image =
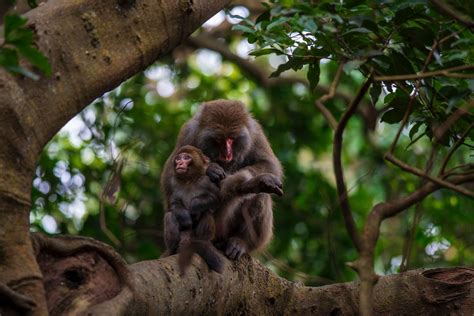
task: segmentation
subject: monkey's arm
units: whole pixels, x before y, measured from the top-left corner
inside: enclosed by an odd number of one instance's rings
[[[222,190],[226,199],[236,196],[249,193],[274,193],[278,195],[282,195],[282,181],[283,173],[281,165],[279,161],[274,154],[260,126],[258,124],[256,127],[252,149],[248,154],[246,158],[242,163],[238,171],[222,180],[221,185]]]
[[[199,192],[196,196],[191,199],[190,204],[190,210],[193,222],[193,223],[197,223],[200,219],[203,213],[208,212],[212,213],[217,209],[220,202],[219,197],[219,188],[215,184],[211,182],[207,176],[203,176],[200,180],[197,186],[200,188]]]
[[[260,174],[255,177],[242,183],[238,189],[238,193],[244,194],[255,193],[273,193],[282,196],[283,194],[282,183],[277,177],[272,174]]]
[[[180,231],[178,222],[175,215],[170,212],[166,212],[164,218],[164,239],[166,250],[162,257],[166,257],[171,255],[176,254],[179,245],[180,239]]]
[[[170,203],[172,192],[172,186],[173,170],[174,168],[172,158],[174,155],[175,149],[171,155],[170,155],[165,163],[160,179],[160,188],[163,198],[165,202],[165,210],[169,211],[170,207]]]

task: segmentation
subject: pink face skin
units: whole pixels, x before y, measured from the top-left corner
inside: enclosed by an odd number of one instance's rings
[[[180,153],[175,159],[175,169],[178,174],[183,174],[187,172],[189,166],[192,161],[192,156],[187,153]]]
[[[223,153],[222,151],[219,158],[221,161],[225,161],[227,163],[232,161],[233,157],[233,142],[234,140],[230,138],[227,138],[225,141],[225,149]]]

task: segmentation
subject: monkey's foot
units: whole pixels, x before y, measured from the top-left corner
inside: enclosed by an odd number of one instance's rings
[[[241,239],[236,237],[231,237],[228,241],[226,246],[225,253],[228,258],[232,260],[238,260],[241,256],[247,252],[247,246],[245,242]]]
[[[10,300],[11,303],[15,306],[23,310],[31,311],[36,305],[34,301],[26,296],[15,291],[5,284],[4,283],[0,283],[0,297],[4,297]]]

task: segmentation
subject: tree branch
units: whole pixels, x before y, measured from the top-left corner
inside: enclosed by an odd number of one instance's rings
[[[450,150],[445,158],[442,163],[438,176],[443,176],[448,163],[450,159],[454,153],[463,143],[465,139],[474,126],[473,122],[463,133]]]
[[[333,130],[337,129],[337,121],[329,110],[325,107],[324,102],[334,97],[337,87],[339,84],[342,72],[343,72],[344,63],[340,63],[334,78],[332,82],[328,92],[315,101],[315,106],[321,111],[323,115],[326,119]]]
[[[34,123],[30,125],[32,137],[31,144],[38,152],[65,123],[93,100],[134,74],[144,69],[162,55],[176,46],[207,19],[227,4],[230,0],[196,1],[192,2],[167,0],[159,2],[148,0],[137,2],[132,7],[120,6],[116,0],[106,0],[98,2],[91,0],[82,0],[73,2],[65,2],[49,1],[26,13],[30,27],[35,31],[36,44],[49,60],[52,67],[53,76],[36,81],[10,75],[3,70],[0,71],[0,82],[9,81],[14,83],[13,89],[0,89],[0,94],[6,93],[12,104],[18,100],[17,94],[24,96],[28,112],[23,115],[35,117]]]
[[[456,78],[465,78],[467,79],[474,78],[474,74],[467,74],[453,73],[453,71],[472,70],[474,69],[474,65],[461,65],[463,66],[458,66],[450,68],[428,72],[421,72],[417,74],[409,74],[389,76],[375,76],[374,79],[376,81],[394,81],[413,80],[431,77],[438,76],[442,76]]]
[[[47,297],[55,314],[126,315],[170,315],[193,314],[204,315],[217,314],[272,315],[276,314],[319,315],[356,315],[358,308],[357,296],[360,289],[358,282],[330,285],[319,287],[308,287],[281,278],[247,255],[234,262],[227,261],[223,274],[212,273],[201,258],[195,255],[191,266],[185,276],[180,275],[176,256],[158,260],[150,260],[128,265],[111,248],[96,241],[79,237],[41,238],[37,252],[45,278],[49,282]],[[459,305],[459,312],[468,313],[474,306],[473,269],[459,267],[446,269],[418,270],[380,278],[374,296],[374,311],[378,314],[444,314],[455,304]],[[84,278],[67,278],[78,274]],[[406,290],[400,291],[402,285]]]
[[[465,25],[470,28],[474,28],[474,21],[468,16],[456,10],[446,3],[446,2],[438,0],[430,0],[430,2],[435,8],[435,9],[443,15],[450,17]]]
[[[401,161],[388,152],[384,157],[388,161],[389,161],[403,170],[413,174],[431,181],[442,187],[448,188],[452,190],[467,196],[474,198],[474,192],[461,187],[455,185],[447,181],[437,178],[425,173],[421,170],[405,163]]]
[[[382,215],[383,219],[389,218],[394,216],[418,202],[420,201],[430,194],[437,190],[443,186],[430,182],[427,183],[414,192],[404,197],[384,203],[383,203],[373,209],[378,208]],[[474,174],[469,174],[467,175],[461,175],[453,177],[450,181],[453,185],[458,185],[466,183],[474,182]]]
[[[366,81],[342,117],[335,131],[333,146],[333,163],[334,171],[338,193],[338,197],[346,228],[358,252],[362,249],[362,245],[358,231],[353,218],[352,213],[348,199],[348,195],[347,188],[345,183],[343,169],[341,160],[343,136],[344,130],[349,120],[355,112],[360,102],[372,83],[372,75]]]

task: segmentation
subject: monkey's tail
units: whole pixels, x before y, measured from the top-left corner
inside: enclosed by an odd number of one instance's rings
[[[222,273],[224,269],[224,262],[223,257],[212,243],[212,242],[205,240],[193,240],[187,245],[179,250],[178,262],[181,274],[184,275],[186,271],[191,263],[194,253],[198,254],[202,257],[209,267],[211,269],[219,273]]]

